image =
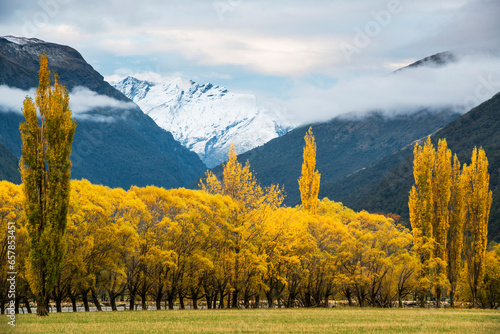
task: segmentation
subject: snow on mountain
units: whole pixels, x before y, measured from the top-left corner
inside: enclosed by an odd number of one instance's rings
[[[141,80],[130,76],[118,81],[110,83],[134,102],[161,127],[173,134],[174,138],[191,150],[197,153],[206,165],[211,168],[223,162],[226,158],[231,144],[234,143],[238,154],[248,151],[286,133],[293,128],[294,124],[289,121],[279,112],[260,105],[256,97],[250,94],[233,93],[224,88],[210,84],[198,84],[192,81],[179,78],[174,78],[159,82]]]

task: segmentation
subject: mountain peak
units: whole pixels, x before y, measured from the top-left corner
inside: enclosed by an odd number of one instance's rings
[[[167,78],[162,81],[154,82],[131,77],[110,83],[134,102],[161,127],[173,134],[174,138],[181,142],[184,146],[197,153],[207,166],[212,167],[222,163],[226,157],[231,143],[235,144],[237,152],[242,153],[260,145],[287,132],[295,126],[286,120],[279,112],[260,105],[256,96],[249,94],[234,93],[225,88],[211,83],[199,84],[194,81],[181,78]]]

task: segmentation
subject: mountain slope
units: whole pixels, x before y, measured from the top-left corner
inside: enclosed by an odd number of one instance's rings
[[[349,119],[338,117],[328,122],[311,125],[317,144],[317,163],[316,167],[321,174],[321,185],[341,179],[352,173],[372,165],[384,157],[396,152],[413,141],[435,131],[458,117],[459,115],[448,111],[434,112],[422,111],[409,115],[400,115],[392,117],[386,117],[379,113],[372,113],[358,119]],[[300,195],[297,181],[301,174],[302,154],[304,143],[304,136],[309,126],[303,126],[246,153],[239,155],[238,159],[243,162],[248,160],[256,173],[257,178],[263,185],[276,184],[284,185],[287,196],[285,201],[286,205],[297,205],[300,201]],[[213,170],[219,175],[221,170],[220,166]]]
[[[2,144],[0,142],[0,180],[6,180],[10,182],[16,183],[20,183],[20,174],[18,168],[18,160],[16,156],[11,152]]]
[[[350,176],[340,181],[326,185],[322,194],[336,200],[342,201],[346,205],[357,210],[364,209],[373,212],[391,212],[402,216],[407,222],[409,218],[408,207],[408,194],[413,183],[412,168],[412,156],[413,144],[398,153],[385,158],[370,168]],[[449,147],[458,157],[461,162],[469,164],[472,151],[474,147],[484,147],[489,163],[490,181],[490,188],[493,192],[493,201],[490,215],[489,236],[490,240],[500,241],[500,119],[499,115],[500,105],[500,93],[478,106],[432,135],[432,139],[435,146],[439,138],[446,138]]]
[[[261,106],[254,95],[233,93],[222,87],[206,84],[201,85],[194,82],[178,78],[174,78],[163,82],[154,82],[142,80],[132,77],[127,77],[111,84],[133,101],[162,128],[172,133],[175,139],[181,142],[184,146],[197,153],[207,166],[213,167],[221,163],[227,155],[230,145],[234,143],[238,152],[245,152],[285,133],[293,127],[292,123],[286,121],[280,114]]]
[[[128,188],[132,185],[144,186],[150,184],[167,187],[178,187],[187,185],[194,181],[206,168],[195,153],[189,151],[174,139],[170,133],[162,129],[126,97],[106,82],[101,75],[90,66],[77,51],[69,47],[32,39],[9,37],[0,38],[0,84],[25,90],[35,88],[38,84],[39,53],[46,53],[51,71],[59,73],[60,81],[71,91],[70,104],[77,122],[72,154],[72,179],[86,178],[95,183],[99,183],[114,187]],[[19,122],[25,120],[19,110],[13,110],[0,101],[0,141],[17,156],[21,156],[20,145]]]

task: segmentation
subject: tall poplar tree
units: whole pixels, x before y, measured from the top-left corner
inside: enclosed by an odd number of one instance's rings
[[[437,152],[433,147],[429,136],[423,148],[416,144],[414,151],[414,170],[415,186],[411,189],[409,202],[410,218],[414,234],[415,250],[420,256],[420,278],[421,292],[433,286],[436,297],[438,308],[442,293],[447,284],[447,260],[448,252],[447,244],[450,221],[450,209],[452,174],[452,167],[451,152],[447,147],[447,143],[444,139],[439,141]]]
[[[450,225],[448,230],[447,245],[447,260],[448,278],[450,285],[450,289],[449,293],[450,299],[450,306],[454,307],[456,291],[461,269],[461,260],[463,248],[463,242],[464,226],[466,210],[466,201],[464,192],[466,184],[466,178],[461,169],[460,163],[455,153],[453,161],[450,206]]]
[[[484,273],[487,242],[487,227],[492,200],[492,193],[489,189],[489,184],[488,161],[485,153],[483,149],[474,148],[470,166],[464,166],[464,171],[466,179],[466,183],[465,198],[467,202],[467,216],[465,224],[465,241],[464,250],[466,261],[466,268],[467,280],[471,291],[473,307],[477,307],[478,290],[482,281]]]
[[[419,257],[418,280],[418,288],[422,305],[424,306],[425,291],[430,288],[429,269],[430,260],[433,256],[434,240],[433,235],[434,205],[434,198],[432,181],[435,156],[432,143],[429,137],[423,147],[417,144],[414,146],[414,162],[413,171],[415,183],[410,192],[409,203],[409,207],[410,221],[414,238],[414,248]]]
[[[310,127],[304,138],[305,142],[305,146],[303,150],[303,155],[302,174],[298,181],[301,195],[301,200],[303,209],[313,214],[316,214],[318,202],[318,198],[320,182],[320,173],[315,169],[316,161],[316,145],[314,136],[312,131],[312,127]]]
[[[46,55],[40,55],[39,85],[36,94],[35,103],[29,96],[24,100],[23,113],[26,121],[20,124],[20,129],[22,141],[22,156],[19,164],[22,178],[25,199],[23,204],[27,222],[29,249],[29,254],[27,264],[27,278],[37,301],[37,315],[44,316],[48,315],[48,309],[49,297],[61,272],[63,260],[66,250],[65,232],[69,202],[70,185],[71,149],[76,123],[71,118],[71,112],[69,108],[69,95],[64,86],[60,85],[56,74],[54,88],[50,87],[50,74]]]

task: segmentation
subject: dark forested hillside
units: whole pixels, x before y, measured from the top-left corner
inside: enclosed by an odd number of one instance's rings
[[[373,212],[391,212],[402,216],[404,220],[409,220],[408,205],[408,194],[413,183],[412,166],[412,156],[413,144],[401,151],[385,158],[373,166],[367,169],[336,182],[324,186],[321,194],[342,202],[349,207],[359,210],[363,209]],[[469,164],[472,151],[474,147],[484,147],[489,163],[490,181],[490,188],[493,192],[493,202],[490,215],[489,232],[489,239],[500,241],[500,93],[491,99],[478,106],[434,134],[432,138],[434,145],[441,138],[446,138],[449,147],[458,157],[461,163]]]
[[[424,110],[413,114],[388,117],[378,113],[372,113],[360,118],[352,118],[338,117],[328,122],[312,125],[313,130],[317,145],[317,168],[321,175],[321,187],[333,181],[338,180],[364,168],[371,166],[384,157],[398,151],[415,140],[435,131],[457,118],[459,115],[448,111],[432,112]],[[252,169],[257,173],[257,178],[263,185],[276,184],[284,185],[287,196],[285,201],[286,205],[297,205],[300,201],[300,195],[297,181],[301,173],[302,155],[304,143],[304,137],[309,125],[296,129],[279,138],[273,140],[262,146],[238,156],[239,161],[243,162],[249,159]],[[220,166],[215,169],[216,174],[221,172]]]
[[[18,160],[16,156],[11,152],[2,144],[0,142],[0,180],[6,180],[15,183],[20,183],[20,174],[18,170]]]

